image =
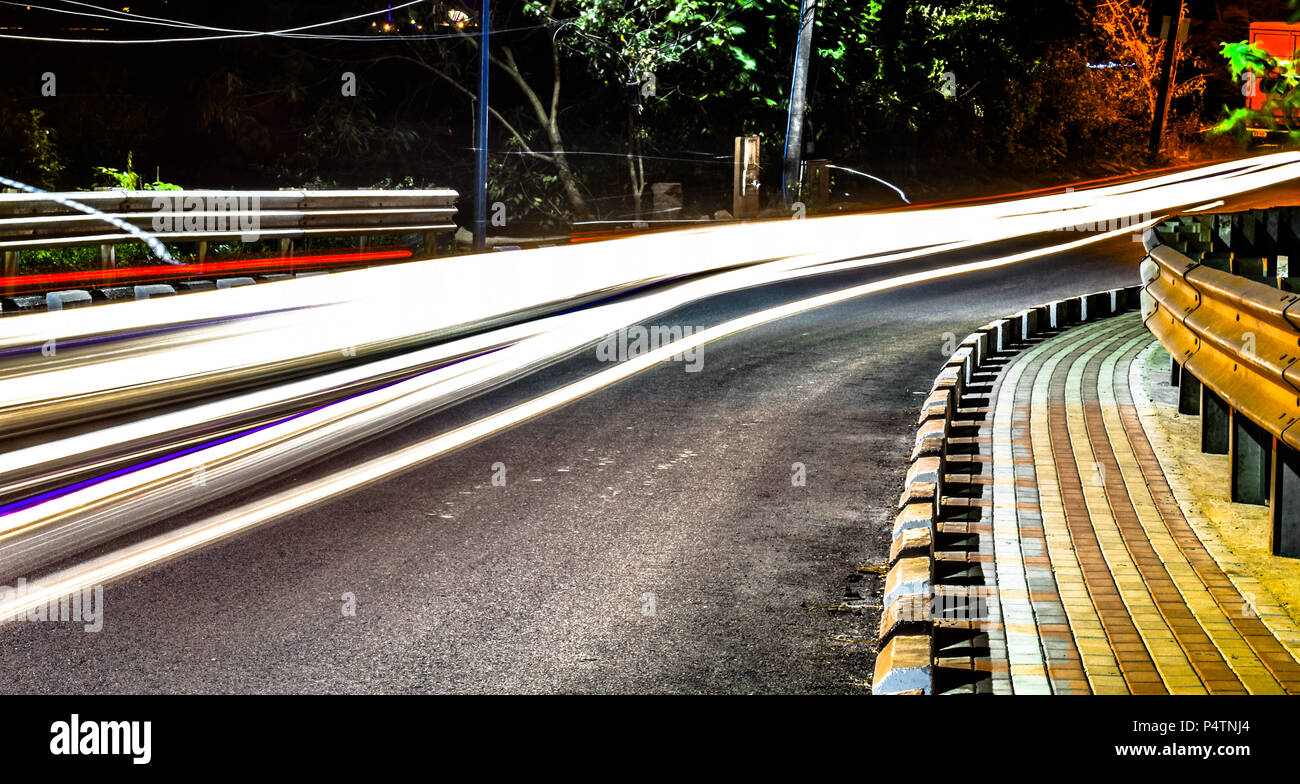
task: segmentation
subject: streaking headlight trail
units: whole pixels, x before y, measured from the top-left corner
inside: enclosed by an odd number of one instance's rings
[[[1300,175],[1300,155],[1288,152],[1090,190],[973,206],[696,229],[584,245],[426,261],[175,298],[0,320],[0,432],[18,433],[164,405],[170,409],[0,452],[0,574],[30,573],[63,558],[387,431],[584,350],[617,329],[711,296],[786,280],[885,264],[903,265],[938,254],[1084,225],[1119,221],[1120,229],[1077,236],[1056,234],[1027,251],[901,274],[764,309],[717,325],[438,436],[37,579],[24,596],[0,606],[0,618],[76,589],[125,575],[393,474],[572,402],[697,346],[789,316],[890,289],[1001,267],[1141,231],[1167,212],[1294,180]],[[69,346],[50,357],[38,351],[49,340]]]

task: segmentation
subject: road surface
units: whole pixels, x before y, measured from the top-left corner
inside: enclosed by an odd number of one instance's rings
[[[871,676],[881,580],[869,567],[883,564],[919,405],[943,359],[944,344],[991,320],[1052,299],[1136,283],[1142,248],[1126,236],[1065,253],[874,294],[766,324],[702,347],[698,372],[671,361],[451,454],[215,546],[106,586],[103,630],[92,634],[71,623],[13,623],[0,627],[0,691],[15,693],[262,692],[376,693],[477,692],[862,693]],[[651,322],[705,326],[771,305],[923,268],[946,266],[1073,238],[1057,233],[822,278],[793,281],[722,295]],[[527,399],[603,367],[591,351],[584,353],[404,429],[270,482],[255,492],[303,482]],[[1230,201],[1225,209],[1293,201],[1295,189],[1278,188]],[[211,504],[180,521],[221,508]]]

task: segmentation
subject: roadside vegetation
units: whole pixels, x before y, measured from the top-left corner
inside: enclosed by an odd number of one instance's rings
[[[172,66],[159,73],[148,47],[71,48],[59,97],[33,95],[41,70],[21,44],[7,45],[0,59],[14,77],[0,87],[0,172],[43,188],[451,187],[470,191],[477,56],[474,23],[460,2],[429,2],[392,12],[394,34],[437,30],[445,38],[363,43],[277,39],[226,41],[174,47]],[[1140,0],[862,0],[819,7],[810,75],[805,157],[831,160],[833,200],[848,207],[896,204],[894,192],[847,169],[883,177],[918,198],[966,195],[1120,173],[1144,167],[1161,43],[1149,34],[1147,6]],[[777,190],[798,5],[794,0],[530,0],[496,5],[492,53],[490,199],[504,203],[512,234],[566,230],[579,220],[648,216],[651,182],[682,182],[685,217],[730,207],[732,143],[739,134],[762,136],[765,193]],[[1288,0],[1195,2],[1189,42],[1181,49],[1165,160],[1172,163],[1221,157],[1237,149],[1224,121],[1242,122],[1241,70],[1258,70],[1269,90],[1296,80],[1289,67],[1240,48],[1251,19],[1287,19],[1295,12]],[[246,24],[271,30],[295,22],[277,4],[261,4]],[[322,19],[355,6],[330,0],[317,9]],[[1299,100],[1290,88],[1277,99],[1288,105]],[[351,73],[356,90],[340,89]],[[62,265],[57,253],[40,264]]]

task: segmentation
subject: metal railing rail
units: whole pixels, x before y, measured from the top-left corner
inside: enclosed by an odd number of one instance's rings
[[[1144,324],[1172,356],[1171,382],[1180,387],[1179,412],[1200,416],[1202,452],[1230,455],[1232,498],[1243,503],[1271,505],[1273,517],[1272,551],[1276,554],[1300,554],[1300,384],[1300,296],[1291,291],[1291,278],[1276,274],[1289,268],[1287,250],[1300,249],[1292,218],[1300,218],[1300,210],[1273,210],[1182,218],[1148,229],[1143,237],[1149,254],[1142,264]]]
[[[1145,323],[1184,371],[1192,373],[1226,402],[1293,448],[1300,448],[1300,382],[1300,327],[1299,296],[1194,261],[1169,247],[1155,246],[1148,257],[1155,264],[1147,266]]]
[[[22,251],[61,247],[98,245],[106,268],[113,266],[111,249],[113,245],[139,240],[95,215],[84,214],[52,199],[51,195],[70,198],[129,224],[166,242],[213,242],[255,238],[290,240],[314,236],[394,234],[432,234],[454,230],[456,192],[448,189],[426,190],[131,191],[113,190],[57,194],[0,193],[0,250],[4,255],[4,276],[18,275]]]

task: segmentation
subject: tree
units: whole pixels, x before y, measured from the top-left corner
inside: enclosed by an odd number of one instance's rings
[[[54,132],[43,124],[44,112],[38,109],[11,111],[0,105],[0,168],[7,176],[49,190],[54,190],[65,166],[56,146]]]
[[[499,54],[490,54],[490,62],[506,75],[526,100],[535,127],[544,135],[549,149],[544,151],[535,150],[530,135],[520,130],[494,105],[489,105],[489,113],[510,136],[525,155],[547,162],[555,168],[560,183],[575,214],[585,219],[590,213],[577,178],[569,162],[559,121],[561,88],[563,80],[559,48],[548,30],[548,42],[550,87],[535,87],[516,56],[515,47],[509,44],[498,46]],[[412,44],[410,55],[396,55],[381,59],[401,59],[416,64],[462,94],[472,103],[478,100],[477,94],[466,85],[473,70],[467,64],[477,60],[455,44],[465,44],[472,51],[477,51],[478,41],[466,24],[468,17],[462,10],[450,8],[440,9],[442,17],[456,20],[455,27],[462,34],[459,40],[436,39]],[[494,27],[500,27],[502,19],[493,21]],[[552,11],[555,3],[551,2],[547,9]]]
[[[726,5],[696,0],[528,0],[517,18],[507,14],[493,21],[494,27],[540,25],[546,41],[494,44],[490,61],[523,98],[523,122],[502,112],[496,99],[488,111],[523,154],[551,165],[575,215],[586,218],[591,213],[568,152],[561,114],[565,108],[562,98],[567,75],[576,72],[585,76],[586,99],[582,103],[584,121],[607,122],[599,107],[618,106],[626,108],[626,151],[630,191],[638,211],[645,185],[643,101],[655,92],[647,87],[648,81],[662,79],[664,70],[698,57],[712,57],[720,53],[751,69],[757,66],[734,42],[744,29],[728,17],[758,5],[760,0],[736,0]],[[478,98],[467,85],[470,59],[456,43],[464,42],[472,51],[479,44],[470,27],[461,25],[462,41],[437,40],[413,46],[411,55],[397,56],[423,67],[473,102]],[[547,149],[536,149],[534,134],[544,140]]]
[[[735,41],[746,29],[733,19],[736,14],[759,6],[758,0],[733,0],[725,4],[695,0],[571,0],[564,2],[531,0],[526,6],[527,12],[547,21],[562,52],[588,65],[605,83],[622,88],[627,108],[627,170],[635,217],[641,219],[643,194],[646,183],[643,143],[647,132],[640,118],[644,110],[643,98],[656,97],[659,79],[670,75],[667,70],[690,59],[707,60],[718,53],[737,59],[745,69],[755,69],[757,64]]]

